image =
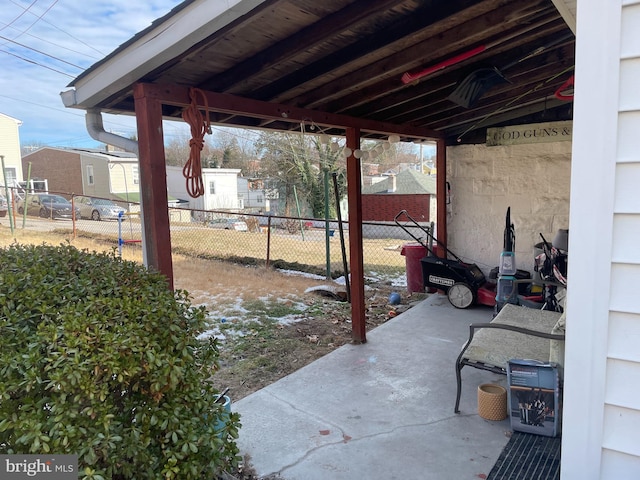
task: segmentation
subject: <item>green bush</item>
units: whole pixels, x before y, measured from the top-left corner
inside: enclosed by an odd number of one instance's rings
[[[218,350],[214,339],[203,341],[196,339],[205,326],[205,309],[191,305],[187,291],[169,291],[165,277],[110,254],[80,251],[69,245],[54,247],[13,245],[0,251],[0,453],[79,454],[79,469],[86,479],[214,479],[222,472],[236,467],[240,459],[235,442],[239,425],[238,415],[234,413],[227,417],[219,404],[213,404],[217,390],[210,381],[217,366]],[[222,431],[215,430],[218,420],[225,422]]]

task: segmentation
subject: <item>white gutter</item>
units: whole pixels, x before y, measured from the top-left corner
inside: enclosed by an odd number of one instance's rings
[[[88,109],[86,113],[86,127],[89,134],[92,138],[105,144],[121,148],[125,151],[138,154],[138,142],[106,131],[104,129],[101,113],[99,109]]]

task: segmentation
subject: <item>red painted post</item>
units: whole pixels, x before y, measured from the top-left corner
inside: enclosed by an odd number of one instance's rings
[[[140,189],[142,204],[142,214],[147,265],[166,276],[169,283],[169,288],[173,291],[173,276],[166,176],[165,155],[163,141],[162,118],[162,106],[159,101],[148,96],[144,84],[135,84],[134,89],[135,109],[138,133],[140,181]]]
[[[361,172],[360,160],[351,154],[347,160],[347,187],[349,216],[348,220],[349,228],[349,247],[351,282],[352,334],[353,343],[366,343],[366,324],[364,288],[362,217]],[[346,145],[353,151],[360,148],[360,130],[356,128],[346,128]]]
[[[437,238],[444,249],[441,248],[435,249],[443,254],[437,256],[446,258],[447,238],[447,182],[446,171],[447,167],[446,162],[446,144],[444,139],[438,139],[436,149],[436,167],[437,171],[436,186],[437,208],[436,225]]]

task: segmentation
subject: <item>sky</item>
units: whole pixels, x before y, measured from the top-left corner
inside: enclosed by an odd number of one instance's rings
[[[19,132],[21,145],[46,145],[60,147],[99,147],[100,143],[90,138],[85,127],[84,111],[64,108],[59,92],[70,89],[66,86],[89,67],[102,59],[137,33],[150,25],[152,21],[163,16],[182,1],[176,0],[0,0],[0,112],[21,121]],[[128,116],[103,115],[105,130],[129,137],[136,133],[134,117]],[[164,136],[188,136],[188,128],[180,122],[166,122]]]

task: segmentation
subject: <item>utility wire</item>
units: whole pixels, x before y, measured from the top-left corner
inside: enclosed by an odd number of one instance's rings
[[[69,65],[78,69],[83,70],[83,67],[74,64],[66,61],[58,57],[53,56],[41,51],[36,49],[20,43],[6,37],[0,35],[0,39],[2,39],[15,44],[21,47],[35,52],[53,59]]]
[[[106,53],[99,50],[78,38],[66,31],[56,25],[41,17],[38,17],[40,21],[45,23],[65,34],[74,40],[104,56]],[[24,9],[25,8],[13,0],[10,1],[17,6]],[[26,8],[24,14],[28,11],[31,5]],[[29,11],[32,15],[37,16],[37,15]],[[17,18],[9,24],[9,25],[14,22]],[[32,3],[36,3],[36,0]]]
[[[16,17],[8,24],[7,23],[5,27],[0,28],[0,32],[9,26],[10,26],[23,16],[23,15],[29,11],[29,9],[39,0],[34,0],[29,6],[25,8],[15,2],[11,2],[13,3],[21,8],[23,8],[23,12],[21,13]]]
[[[13,56],[27,62],[53,71],[69,77],[73,79],[75,76],[69,74],[53,68],[39,63],[30,59],[26,58],[5,50],[0,50],[0,52]]]

